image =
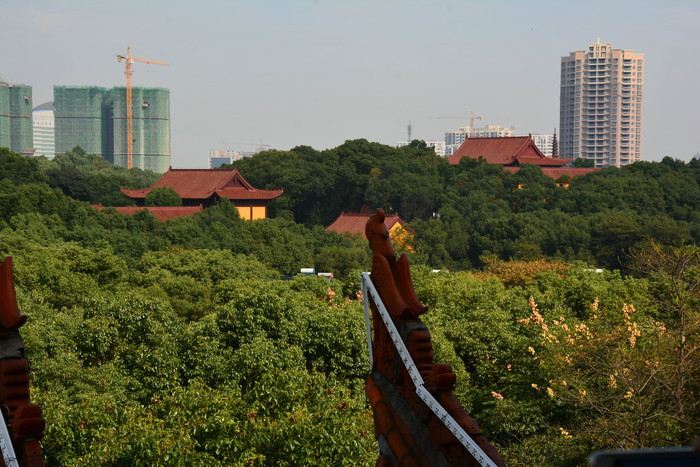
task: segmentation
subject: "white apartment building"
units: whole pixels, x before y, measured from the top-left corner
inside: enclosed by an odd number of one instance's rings
[[[444,157],[446,156],[445,149],[446,146],[444,141],[424,141],[427,147],[433,148],[435,152],[438,156]],[[397,148],[408,146],[411,142],[404,141],[395,143]]]
[[[53,159],[56,153],[55,146],[55,123],[54,116],[53,101],[49,101],[34,108],[32,112],[34,153],[35,156],[45,156],[49,159]]]
[[[209,150],[208,153],[209,169],[219,168],[223,165],[233,164],[232,163],[245,157],[252,157],[256,152],[243,152],[236,150]]]
[[[482,128],[474,128],[473,130],[468,126],[460,127],[459,130],[445,132],[445,156],[448,157],[452,155],[464,142],[468,138],[501,137],[509,137],[514,136],[514,128],[503,128],[498,125],[488,125]]]
[[[599,39],[585,51],[576,51],[561,59],[560,128],[559,155],[563,158],[582,158],[594,160],[595,167],[621,166],[641,160],[642,114],[642,95],[644,64],[644,55],[631,50],[613,49],[610,43],[601,43]]]
[[[552,157],[553,151],[554,135],[530,134],[531,138],[540,151],[547,157]]]

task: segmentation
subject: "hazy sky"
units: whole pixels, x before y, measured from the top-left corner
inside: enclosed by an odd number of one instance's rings
[[[408,121],[413,125],[413,138],[442,141],[445,132],[468,124],[469,112],[484,118],[475,125],[494,124],[515,128],[516,134],[551,133],[559,124],[559,59],[598,40],[645,54],[642,160],[660,160],[665,154],[686,161],[700,150],[700,1],[547,1],[365,0],[149,1],[64,1],[0,0],[0,77],[8,82],[32,85],[35,105],[53,99],[53,85],[94,85],[108,87],[125,85],[124,66],[115,59],[130,43],[133,56],[169,62],[169,67],[135,63],[132,85],[165,87],[171,89],[171,132],[173,168],[206,167],[209,149],[251,150],[261,142],[281,150],[304,144],[319,149],[334,148],[348,139],[362,138],[391,145],[406,138]],[[464,119],[436,119],[439,115]]]

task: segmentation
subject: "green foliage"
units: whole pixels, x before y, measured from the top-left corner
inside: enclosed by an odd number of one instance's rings
[[[573,161],[573,167],[580,168],[591,168],[595,167],[594,160],[590,159],[578,158]]]
[[[399,149],[355,139],[327,152],[301,146],[285,152],[268,151],[236,164],[256,188],[285,188],[285,195],[270,207],[276,218],[244,222],[228,199],[192,217],[160,222],[148,211],[127,217],[108,207],[100,212],[87,203],[125,205],[119,187],[151,187],[158,175],[115,167],[77,148],[50,161],[28,158],[0,149],[0,253],[13,256],[18,302],[30,321],[21,329],[31,366],[32,398],[41,404],[48,422],[44,445],[66,465],[181,465],[374,464],[376,455],[371,412],[362,389],[368,366],[362,307],[358,299],[360,271],[370,269],[370,253],[365,240],[344,237],[324,229],[340,212],[365,206],[399,209],[415,237],[411,259],[418,297],[431,308],[424,318],[431,331],[436,361],[449,363],[458,375],[456,395],[510,464],[577,465],[591,450],[609,447],[684,444],[698,434],[698,257],[696,244],[700,236],[700,165],[671,160],[602,170],[570,181],[569,189],[557,187],[535,167],[523,166],[516,175],[474,159],[452,166],[419,143]],[[298,276],[282,282],[279,274],[294,275],[302,266],[335,273],[335,280]]]
[[[162,187],[156,187],[150,190],[145,199],[145,206],[182,206],[182,200],[177,192],[172,187],[164,186]]]

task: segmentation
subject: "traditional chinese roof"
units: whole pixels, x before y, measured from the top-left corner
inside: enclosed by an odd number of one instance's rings
[[[329,231],[335,231],[340,234],[348,233],[355,234],[360,234],[365,239],[365,226],[372,213],[348,213],[342,212],[340,216],[330,225],[325,229]],[[385,223],[390,232],[397,223],[401,227],[406,223],[400,218],[398,213],[385,214]]]
[[[163,222],[172,218],[191,216],[198,212],[202,212],[204,207],[200,206],[188,206],[166,207],[139,207],[135,206],[125,207],[114,207],[114,209],[123,214],[132,215],[137,212],[145,209],[149,211],[159,220]],[[100,211],[104,209],[104,207],[100,205],[96,206]]]
[[[133,199],[145,199],[146,195],[155,187],[170,187],[179,194],[183,200],[207,200],[216,194],[220,197],[226,197],[233,201],[238,200],[273,200],[282,194],[284,190],[261,190],[253,188],[236,169],[174,169],[170,168],[151,188],[133,190],[124,188],[120,189],[125,195]]]
[[[457,165],[463,157],[470,157],[476,159],[483,158],[487,163],[502,165],[504,170],[515,173],[519,170],[522,164],[533,164],[541,167],[543,174],[557,180],[563,175],[568,175],[573,178],[584,175],[600,169],[594,168],[581,168],[563,167],[572,160],[547,157],[539,150],[530,136],[517,137],[468,138],[448,160],[450,164]]]
[[[463,157],[470,157],[476,159],[482,158],[488,163],[506,166],[515,166],[527,163],[541,166],[560,167],[568,163],[570,159],[547,158],[539,149],[529,135],[520,137],[468,138],[448,160],[453,165],[457,165]]]

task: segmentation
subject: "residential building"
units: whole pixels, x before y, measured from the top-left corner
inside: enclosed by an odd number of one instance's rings
[[[514,128],[503,128],[498,125],[488,125],[482,128],[475,128],[473,129],[468,126],[461,127],[456,131],[451,131],[445,132],[445,157],[450,157],[464,142],[468,138],[501,137],[510,137],[514,135]]]
[[[133,132],[132,165],[143,170],[149,170],[159,173],[165,173],[170,166],[171,156],[170,147],[170,89],[160,88],[132,87],[132,126]],[[112,89],[113,105],[114,164],[124,167],[128,166],[127,133],[127,118],[126,87],[116,87]]]
[[[644,64],[644,55],[631,50],[615,49],[608,43],[598,41],[589,46],[587,51],[576,51],[561,59],[560,116],[560,157],[577,159],[581,158],[593,160],[596,167],[621,166],[641,160],[642,120],[642,95]]]
[[[32,112],[33,128],[33,142],[36,156],[44,156],[52,160],[56,153],[55,148],[55,121],[54,116],[53,101],[49,101],[34,108]]]
[[[547,157],[553,157],[553,147],[555,139],[554,135],[531,134],[532,139],[535,144],[542,153]]]
[[[127,137],[126,87],[117,87],[110,89],[93,86],[54,86],[54,93],[56,152],[63,153],[79,146],[88,153],[99,155],[110,162],[124,167],[128,165]],[[168,89],[156,88],[132,87],[133,134],[132,166],[144,170],[151,170],[158,173],[165,173],[170,166],[170,93]]]
[[[442,141],[437,141],[431,140],[433,141],[424,141],[427,147],[432,148],[438,156],[445,157],[445,143]],[[399,148],[404,147],[410,145],[410,141],[400,141],[402,142],[397,142],[396,147]]]
[[[209,150],[208,153],[209,168],[212,169],[218,168],[224,165],[229,165],[236,161],[246,157],[251,157],[260,151],[251,152],[249,151],[245,152],[236,150]]]
[[[0,147],[6,147],[15,152],[25,154],[31,154],[33,146],[32,119],[32,90],[31,86],[20,84],[9,84],[0,80]]]
[[[68,152],[78,145],[87,153],[98,155],[113,163],[113,143],[112,102],[110,90],[106,88],[94,86],[54,86],[55,132],[55,150],[57,154]]]

